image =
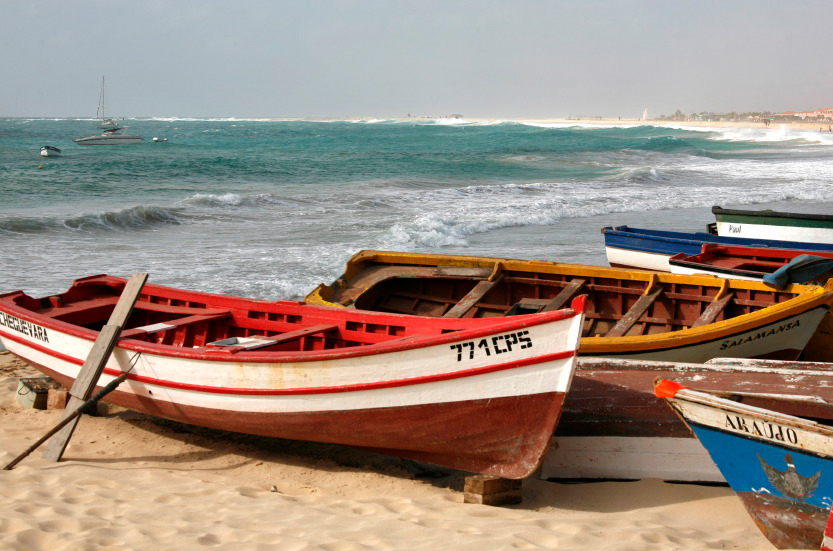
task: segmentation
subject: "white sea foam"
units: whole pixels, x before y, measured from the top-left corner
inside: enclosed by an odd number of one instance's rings
[[[567,122],[552,122],[530,121],[525,120],[515,121],[519,124],[527,126],[545,128],[571,128],[594,129],[632,128],[645,125],[638,123],[629,123],[625,122],[612,124],[604,123],[595,123],[591,121],[586,121],[578,120]]]
[[[190,203],[198,205],[217,206],[240,206],[243,202],[243,198],[241,195],[233,193],[218,194],[205,194],[199,193],[183,201],[183,203]]]
[[[576,132],[531,132],[514,122],[500,122],[498,128],[478,128],[484,121],[453,120],[470,128],[463,132],[432,132],[420,127],[438,123],[429,119],[356,121],[377,128],[340,124],[306,133],[292,124],[293,134],[307,140],[288,143],[280,136],[267,152],[246,146],[225,131],[232,125],[250,129],[250,136],[272,125],[226,119],[216,124],[172,118],[144,123],[177,128],[194,155],[185,158],[171,148],[143,147],[73,152],[34,175],[29,165],[15,170],[2,192],[18,194],[18,203],[4,206],[0,230],[26,252],[0,268],[7,290],[35,286],[49,293],[64,289],[71,278],[92,273],[150,272],[155,283],[265,298],[300,298],[321,282],[330,282],[342,273],[346,259],[360,249],[385,249],[606,262],[600,226],[626,224],[664,229],[701,230],[712,220],[710,206],[781,205],[781,210],[832,209],[828,192],[833,173],[830,145],[772,131],[771,136],[735,134],[733,129],[690,128],[694,136],[675,130],[622,131],[588,124]],[[23,189],[39,190],[35,202],[19,192]]]

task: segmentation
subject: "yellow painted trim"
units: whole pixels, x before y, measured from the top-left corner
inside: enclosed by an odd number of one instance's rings
[[[686,284],[717,288],[716,301],[732,290],[764,290],[770,292],[775,290],[761,282],[720,278],[709,275],[685,275],[576,264],[568,264],[549,261],[411,253],[366,250],[356,253],[347,263],[345,273],[336,283],[344,284],[360,273],[366,263],[418,265],[438,265],[492,268],[490,280],[501,271],[523,271],[556,274],[578,277],[596,277],[647,282],[646,295],[657,285]],[[789,300],[758,311],[699,327],[649,335],[614,337],[582,337],[580,350],[583,355],[625,353],[694,345],[706,341],[715,340],[739,332],[745,331],[825,305],[833,309],[833,278],[823,286],[794,284],[782,290],[797,295]],[[329,306],[342,306],[326,300],[333,296],[334,287],[321,284],[305,298],[308,303]]]

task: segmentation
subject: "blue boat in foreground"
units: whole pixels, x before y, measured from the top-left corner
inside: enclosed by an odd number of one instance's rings
[[[706,449],[726,480],[738,496],[762,533],[779,549],[819,549],[822,545],[833,499],[833,404],[811,395],[805,397],[783,396],[768,402],[777,404],[778,411],[754,406],[757,396],[692,390],[672,381],[658,379],[655,383],[655,394],[666,401],[686,423]],[[807,418],[790,415],[800,410]]]
[[[645,269],[670,272],[669,257],[684,252],[686,257],[701,254],[703,244],[708,243],[723,245],[764,248],[799,250],[807,252],[833,252],[833,243],[829,244],[722,236],[704,232],[681,232],[635,228],[625,225],[616,227],[604,227],[601,231],[604,236],[606,252],[609,264],[614,267]]]

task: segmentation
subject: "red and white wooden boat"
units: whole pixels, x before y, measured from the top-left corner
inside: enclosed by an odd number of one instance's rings
[[[574,300],[570,309],[517,317],[482,319],[441,319],[311,306],[289,301],[270,302],[180,290],[146,284],[99,382],[101,387],[129,369],[129,378],[105,399],[130,409],[186,423],[249,434],[350,445],[458,469],[513,478],[528,477],[538,466],[557,422],[574,370],[584,310],[584,297]],[[20,291],[0,295],[0,339],[7,349],[66,387],[70,387],[126,284],[124,279],[104,275],[77,279],[66,293],[35,299]]]
[[[791,279],[795,283],[812,281],[817,278],[825,281],[829,273],[825,271],[833,262],[833,252],[795,250],[709,244],[704,244],[700,253],[695,255],[680,253],[670,257],[668,261],[672,272],[676,274],[708,274],[726,278],[760,281],[766,276],[774,273],[796,259],[809,255],[824,265],[820,268],[797,267],[794,271],[800,275],[807,274],[805,278]]]

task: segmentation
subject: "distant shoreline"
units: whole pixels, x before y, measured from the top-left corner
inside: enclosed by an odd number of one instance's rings
[[[621,125],[636,126],[647,126],[683,127],[687,126],[723,128],[731,127],[765,129],[777,129],[783,127],[797,130],[829,132],[832,127],[830,122],[821,123],[817,122],[772,122],[768,125],[762,122],[740,121],[702,121],[688,120],[684,121],[627,119],[611,119],[539,119],[519,121],[520,122],[556,123],[567,124],[594,125],[617,126]]]
[[[782,128],[805,131],[830,132],[833,128],[833,122],[778,122],[774,121],[767,125],[761,122],[741,121],[697,121],[691,120],[679,121],[626,118],[503,118],[463,117],[459,118],[447,117],[372,117],[364,116],[337,118],[333,117],[261,118],[250,120],[331,122],[338,121],[395,121],[399,122],[442,121],[465,123],[490,123],[513,122],[528,124],[552,124],[582,126],[650,126],[679,128],[684,127],[721,128],[751,128],[765,130],[776,130]]]
[[[691,127],[710,128],[744,128],[766,130],[788,129],[792,130],[822,132],[833,132],[833,121],[823,122],[782,122],[774,121],[767,125],[761,122],[741,121],[708,121],[690,120],[678,121],[651,119],[625,118],[508,118],[486,117],[433,117],[429,116],[401,117],[381,117],[363,116],[341,117],[147,117],[126,117],[125,120],[146,121],[175,121],[179,120],[212,121],[312,122],[392,122],[447,122],[451,124],[482,123],[496,123],[514,122],[524,124],[546,124],[570,126],[649,126],[679,128]],[[41,117],[0,117],[8,119],[35,120],[61,120],[65,118]],[[91,118],[79,117],[67,117],[66,120],[96,120]]]

